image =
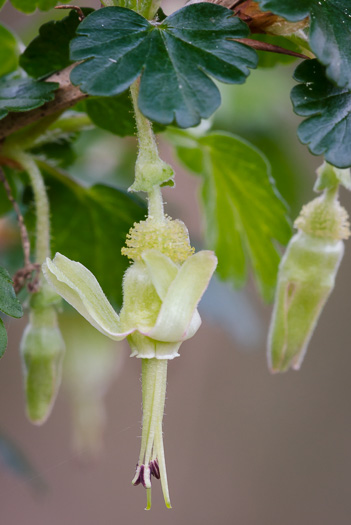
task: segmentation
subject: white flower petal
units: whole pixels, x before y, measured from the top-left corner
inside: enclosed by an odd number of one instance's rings
[[[110,304],[103,292],[98,282],[92,273],[80,263],[72,261],[58,252],[52,262],[49,258],[43,265],[43,272],[47,280],[57,292],[97,329],[105,335],[115,340],[121,340],[133,331],[123,332],[119,332],[120,326],[119,317]]]
[[[159,341],[168,342],[178,342],[186,339],[197,305],[208,285],[210,279],[217,265],[217,259],[213,252],[209,251],[201,251],[196,254],[188,258],[181,267],[176,277],[171,284],[165,297],[155,325],[151,331],[145,335]],[[195,324],[192,329],[196,326],[196,317]]]

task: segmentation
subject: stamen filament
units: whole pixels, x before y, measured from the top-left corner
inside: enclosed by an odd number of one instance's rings
[[[154,358],[152,359],[142,359],[143,412],[143,425],[141,447],[139,460],[134,478],[132,482],[135,485],[142,484],[147,490],[147,503],[146,510],[151,509],[151,475],[160,480],[167,508],[171,508],[167,482],[162,430],[162,424],[166,392],[167,372],[167,368],[168,360],[159,360]]]

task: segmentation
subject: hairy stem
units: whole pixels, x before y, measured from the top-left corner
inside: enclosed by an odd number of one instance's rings
[[[50,228],[49,203],[44,181],[38,166],[30,155],[19,149],[13,148],[6,150],[6,155],[16,161],[28,174],[34,195],[36,211],[36,262],[41,264],[45,261],[46,257],[50,256]]]

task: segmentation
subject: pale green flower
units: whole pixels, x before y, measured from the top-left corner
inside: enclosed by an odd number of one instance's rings
[[[43,267],[44,274],[54,289],[96,328],[110,338],[118,341],[127,337],[132,350],[132,356],[142,358],[143,400],[143,429],[140,456],[133,484],[142,484],[147,488],[148,500],[147,509],[151,504],[151,476],[160,477],[166,505],[170,506],[163,446],[162,427],[166,385],[167,361],[177,356],[181,343],[194,335],[202,323],[196,308],[218,263],[213,252],[204,251],[188,256],[182,264],[174,262],[168,256],[156,249],[144,249],[126,272],[123,281],[123,307],[119,315],[114,311],[93,274],[81,264],[70,260],[58,253],[53,260],[47,259]]]

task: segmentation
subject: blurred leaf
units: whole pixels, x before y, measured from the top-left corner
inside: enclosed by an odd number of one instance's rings
[[[18,66],[19,44],[17,39],[12,32],[3,26],[0,25],[0,77],[9,73],[15,70]]]
[[[43,11],[47,11],[53,8],[58,3],[57,0],[10,0],[13,6],[18,10],[24,13],[29,14],[34,12],[38,8]]]
[[[19,78],[12,75],[7,75],[7,76],[0,78],[0,119],[4,118],[10,111],[14,111],[18,112],[23,111],[27,111],[39,107],[54,98],[54,91],[60,86],[56,83],[42,82],[38,82],[28,78]]]
[[[270,11],[285,18],[290,21],[296,21],[301,20],[309,15],[309,10],[311,6],[315,0],[258,0],[259,3],[262,9]]]
[[[7,332],[2,319],[0,317],[0,358],[3,356],[6,350],[8,341]]]
[[[232,12],[224,7],[208,3],[188,5],[169,16],[159,25],[155,26],[133,11],[118,7],[109,7],[96,11],[83,20],[77,31],[80,35],[71,42],[71,58],[75,60],[86,60],[71,72],[72,83],[80,86],[83,91],[92,95],[111,96],[122,93],[141,75],[140,91],[138,103],[143,114],[152,120],[164,124],[175,122],[181,127],[189,127],[198,124],[201,118],[208,118],[220,104],[219,90],[207,75],[211,75],[220,81],[230,83],[243,83],[251,68],[256,67],[258,54],[252,49],[231,39],[248,37],[248,27],[240,20],[232,16]]]
[[[5,4],[6,0],[0,0],[0,10],[4,4]]]
[[[100,128],[122,137],[127,136],[134,136],[136,133],[136,127],[133,109],[129,91],[128,90],[121,94],[111,97],[91,97],[81,102],[79,108],[87,113],[92,122]],[[162,125],[155,123],[153,127],[155,133],[159,133],[165,129]]]
[[[4,267],[0,267],[0,311],[9,316],[16,318],[20,318],[23,316],[23,312],[21,304],[17,298],[14,291],[13,287],[13,283],[8,272]]]
[[[291,230],[287,217],[287,209],[276,189],[275,184],[270,175],[270,169],[266,160],[256,148],[234,135],[217,132],[198,139],[192,138],[189,147],[198,157],[200,149],[203,156],[205,169],[204,184],[202,193],[206,216],[208,244],[215,250],[219,260],[218,273],[224,279],[230,279],[238,286],[243,285],[247,278],[247,260],[251,262],[259,289],[266,300],[272,300],[280,257],[276,247],[276,241],[285,245],[290,238]],[[191,170],[194,162],[186,163],[190,156],[184,157],[185,143],[178,152]],[[200,163],[196,163],[196,169],[200,169]]]
[[[58,138],[56,141],[48,142],[36,147],[31,149],[32,154],[54,162],[55,165],[60,168],[66,168],[74,163],[77,157],[77,155],[73,147],[72,138]]]
[[[46,484],[42,477],[33,467],[27,457],[14,441],[7,436],[0,430],[0,465],[6,467],[32,485],[38,490],[42,490],[46,488]]]
[[[351,126],[351,91],[337,87],[325,77],[325,68],[316,60],[309,60],[300,64],[295,71],[294,78],[303,84],[293,88],[291,94],[294,110],[297,114],[308,118],[301,123],[298,129],[298,136],[303,143],[308,145],[311,152],[316,155],[324,154],[327,161],[340,168],[348,168],[351,164],[350,132]]]
[[[86,100],[81,103],[80,106],[88,115],[95,125],[103,129],[120,136],[130,136],[135,135],[135,122],[129,90],[120,95],[109,97],[93,97]]]
[[[39,35],[33,40],[30,43],[20,58],[20,65],[29,75],[35,78],[39,78],[51,75],[56,71],[63,69],[73,63],[69,56],[69,46],[70,42],[75,35],[77,28],[80,22],[76,11],[72,10],[68,16],[58,21],[51,21],[42,25],[39,30]],[[83,8],[83,12],[86,16],[94,10],[87,8]]]
[[[134,222],[144,219],[146,212],[146,207],[142,201],[114,187],[100,184],[85,188],[72,179],[42,162],[38,162],[46,179],[51,207],[52,219],[52,253],[58,251],[70,258],[80,262],[92,271],[97,278],[107,296],[116,304],[121,305],[122,293],[122,280],[123,274],[129,263],[126,257],[121,255],[121,249],[124,245],[127,234]]]

